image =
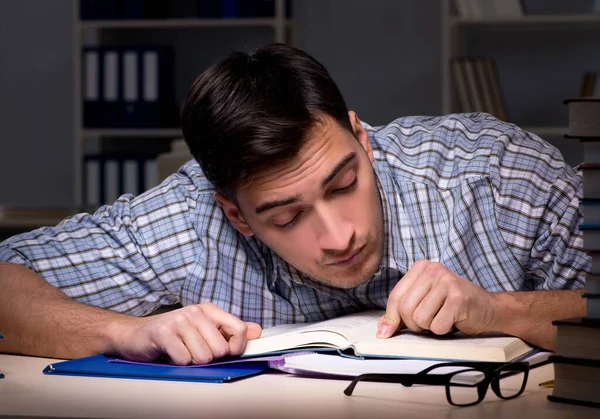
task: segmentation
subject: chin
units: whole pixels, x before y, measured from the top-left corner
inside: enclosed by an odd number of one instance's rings
[[[358,276],[342,275],[338,274],[334,276],[323,277],[316,279],[316,281],[328,286],[337,288],[346,289],[350,289],[355,288],[371,280],[376,271],[376,269],[370,274],[365,274]]]

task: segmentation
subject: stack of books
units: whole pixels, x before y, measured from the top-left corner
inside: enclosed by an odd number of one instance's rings
[[[553,392],[547,399],[554,401],[600,407],[600,97],[584,97],[564,101],[569,107],[569,133],[565,137],[576,139],[583,144],[583,162],[578,166],[583,175],[583,197],[580,202],[580,208],[583,214],[583,222],[580,226],[584,237],[584,248],[592,258],[591,272],[586,276],[585,288],[583,296],[586,300],[587,308],[585,317],[559,320],[553,323],[557,328],[557,337],[556,354],[551,357],[554,363],[555,376]]]

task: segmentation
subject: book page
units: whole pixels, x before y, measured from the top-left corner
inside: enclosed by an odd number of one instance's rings
[[[372,356],[395,357],[424,358],[500,362],[506,362],[525,354],[533,349],[520,339],[516,337],[491,335],[469,336],[460,333],[456,334],[440,336],[425,332],[421,333],[402,331],[389,339],[381,339],[365,334],[360,339],[353,342],[353,346],[357,355]]]
[[[342,349],[349,347],[354,339],[366,334],[360,330],[366,327],[373,331],[374,338],[378,320],[384,312],[378,310],[352,314],[316,323],[306,324],[281,325],[263,330],[260,338],[248,342],[243,356],[259,354],[311,346],[326,347],[332,347]]]

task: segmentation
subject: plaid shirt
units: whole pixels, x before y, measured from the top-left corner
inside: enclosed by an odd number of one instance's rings
[[[138,196],[124,195],[113,205],[100,208],[95,214],[77,214],[52,227],[46,227],[14,237],[0,244],[0,260],[26,265],[77,301],[138,316],[150,313],[161,305],[178,303],[185,305],[210,301],[244,320],[257,322],[266,327],[283,323],[317,321],[370,308],[385,308],[388,294],[416,260],[423,258],[440,262],[453,271],[489,291],[541,290],[582,288],[591,260],[582,250],[581,215],[578,208],[583,176],[565,164],[558,150],[536,136],[481,112],[433,117],[402,117],[385,126],[376,128],[366,125],[374,151],[374,168],[383,208],[385,238],[381,268],[370,281],[350,290],[331,288],[314,282],[296,270],[254,237],[244,237],[233,228],[213,198],[214,189],[193,160],[158,186]]]

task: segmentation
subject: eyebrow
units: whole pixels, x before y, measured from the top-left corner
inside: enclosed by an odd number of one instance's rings
[[[255,208],[255,214],[260,214],[271,209],[281,206],[289,205],[299,201],[301,196],[297,195],[291,197],[270,201],[264,203]],[[356,158],[356,152],[352,152],[347,155],[338,163],[327,177],[323,180],[321,184],[321,188],[323,188],[335,178],[337,174]]]

